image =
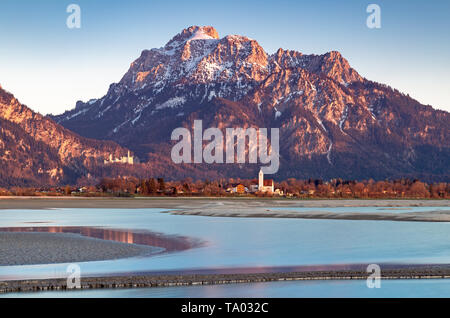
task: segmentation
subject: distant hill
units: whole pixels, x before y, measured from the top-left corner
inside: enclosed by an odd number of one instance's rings
[[[111,141],[98,141],[83,137],[57,124],[51,119],[34,112],[22,104],[10,93],[0,87],[0,186],[49,185],[55,184],[72,183],[82,176],[88,176],[97,172],[98,168],[109,155],[110,153],[116,155],[125,154],[127,150]]]

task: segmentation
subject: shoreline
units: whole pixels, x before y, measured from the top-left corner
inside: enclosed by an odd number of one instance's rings
[[[193,274],[137,275],[93,277],[81,277],[80,283],[82,289],[105,289],[128,288],[149,288],[183,286],[219,285],[228,284],[286,281],[336,280],[366,280],[370,274],[363,270],[343,270],[331,271],[278,272],[250,273],[241,274],[237,273],[233,274]],[[413,265],[411,266],[394,267],[381,271],[381,279],[450,279],[450,265]],[[41,279],[0,281],[0,294],[19,292],[33,292],[57,290],[64,290],[71,291],[67,287],[67,280],[63,278],[58,279]]]
[[[219,217],[285,218],[322,219],[349,220],[398,221],[427,222],[450,222],[450,200],[425,200],[421,199],[413,200],[360,199],[324,200],[305,200],[272,198],[268,199],[228,198],[149,198],[76,198],[67,197],[59,198],[36,197],[0,197],[0,210],[16,210],[20,209],[29,210],[58,209],[72,208],[87,209],[146,209],[153,208],[164,209],[163,213],[170,213],[176,215],[185,215]],[[294,207],[307,208],[366,207],[391,208],[391,212],[400,207],[449,207],[447,211],[412,212],[402,213],[388,212],[388,209],[380,209],[380,212],[357,212],[295,211]],[[275,210],[280,207],[293,209],[283,211]]]

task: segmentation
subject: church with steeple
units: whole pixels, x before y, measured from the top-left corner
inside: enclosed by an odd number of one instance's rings
[[[265,180],[263,172],[261,168],[258,175],[258,180],[252,180],[251,189],[250,187],[251,192],[274,193],[274,181],[273,179],[269,179]]]

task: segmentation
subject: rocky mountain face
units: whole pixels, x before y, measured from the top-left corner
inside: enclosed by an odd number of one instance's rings
[[[134,61],[119,83],[112,84],[104,97],[84,103],[78,102],[75,109],[53,117],[55,121],[85,137],[114,141],[136,152],[140,158],[148,161],[147,169],[151,174],[177,178],[185,176],[198,177],[253,177],[260,165],[193,165],[177,166],[170,161],[171,133],[175,127],[192,127],[194,119],[203,119],[203,127],[257,127],[280,128],[280,169],[275,178],[373,178],[378,179],[405,177],[450,181],[450,168],[449,113],[423,105],[394,89],[361,77],[341,54],[335,51],[320,55],[306,55],[299,52],[280,49],[270,56],[256,41],[244,36],[231,35],[220,38],[215,28],[192,26],[172,38],[164,47],[143,51],[140,57]]]
[[[67,182],[75,182],[77,178],[88,175],[96,170],[110,154],[117,156],[125,154],[127,150],[111,141],[99,141],[82,137],[57,124],[51,119],[34,112],[26,106],[21,104],[13,95],[0,87],[0,186],[27,185],[44,185],[59,184]]]

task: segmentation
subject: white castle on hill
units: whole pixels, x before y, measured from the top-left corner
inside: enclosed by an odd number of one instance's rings
[[[133,156],[130,155],[130,151],[128,151],[127,156],[123,156],[120,158],[113,158],[112,154],[109,155],[109,159],[105,159],[104,162],[105,166],[107,164],[120,163],[127,164],[131,164],[131,165],[139,163],[139,159],[137,157]]]

